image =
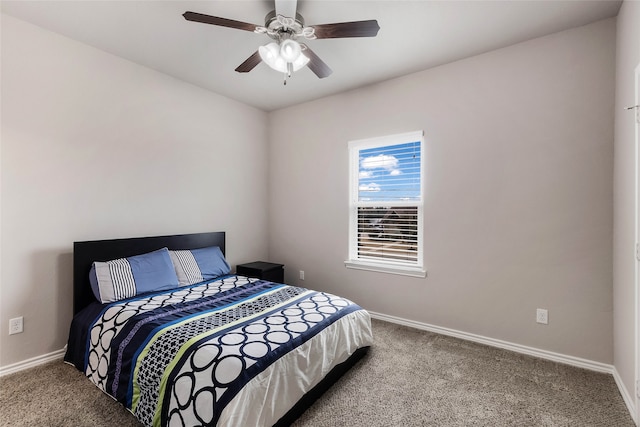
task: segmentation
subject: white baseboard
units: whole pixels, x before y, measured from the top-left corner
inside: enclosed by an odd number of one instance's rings
[[[43,355],[32,358],[6,366],[0,368],[0,377],[34,367],[42,364],[61,359],[63,358],[66,350],[64,347],[63,349],[59,350]]]
[[[613,373],[613,377],[625,403],[635,424],[639,425],[640,420],[638,420],[637,415],[637,410],[633,393],[630,394],[622,381],[616,368],[614,366]]]
[[[608,374],[613,374],[614,368],[612,365],[539,349],[483,336],[415,321],[369,311],[372,317],[381,320],[432,332],[462,339],[529,355],[540,358]]]

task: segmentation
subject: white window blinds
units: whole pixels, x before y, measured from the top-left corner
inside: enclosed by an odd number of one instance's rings
[[[382,266],[386,270],[395,267],[405,267],[422,269],[422,223],[424,146],[422,132],[404,134],[366,140],[353,141],[349,143],[350,157],[351,196],[350,209],[350,261],[360,265]]]

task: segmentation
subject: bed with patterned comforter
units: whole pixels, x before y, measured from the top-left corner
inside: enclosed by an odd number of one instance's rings
[[[326,293],[234,275],[225,276],[190,286],[149,294],[107,304],[93,303],[74,316],[65,360],[84,372],[95,385],[128,408],[145,426],[269,426],[278,422],[300,399],[323,379],[331,369],[345,361],[358,350],[370,346],[372,339],[369,313],[347,299]]]

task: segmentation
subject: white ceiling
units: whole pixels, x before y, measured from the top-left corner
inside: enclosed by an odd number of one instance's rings
[[[51,1],[1,1],[1,11],[5,13],[201,87],[267,111],[273,110],[411,73],[544,35],[614,16],[618,13],[621,0],[517,1],[414,1],[400,0],[374,1],[298,0],[298,9],[308,25],[376,19],[381,28],[376,38],[329,39],[307,41],[308,46],[333,69],[333,75],[320,80],[307,68],[297,71],[284,87],[282,74],[272,70],[262,63],[249,73],[239,74],[233,70],[260,46],[272,41],[267,36],[239,30],[186,21],[181,15],[188,10],[264,26],[264,17],[273,7],[273,0],[241,1],[148,1],[129,0],[109,1]]]

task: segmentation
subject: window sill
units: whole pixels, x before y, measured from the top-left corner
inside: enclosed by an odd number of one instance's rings
[[[361,270],[380,272],[384,273],[401,275],[413,277],[424,278],[427,276],[427,270],[419,267],[400,266],[396,265],[373,263],[369,263],[360,261],[347,260],[344,263],[347,268]]]

